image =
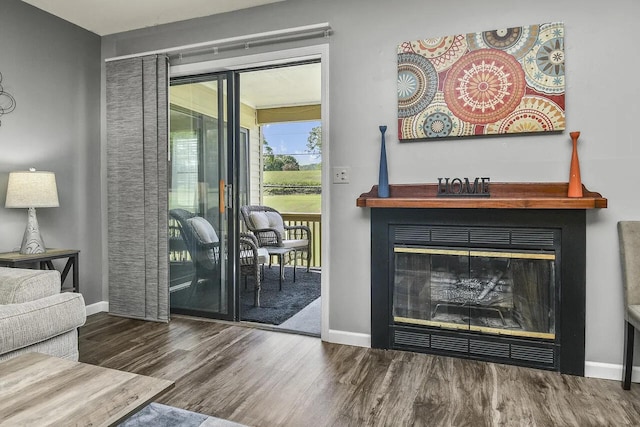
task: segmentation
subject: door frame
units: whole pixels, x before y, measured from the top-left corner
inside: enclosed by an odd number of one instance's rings
[[[170,66],[169,72],[171,77],[216,72],[235,71],[272,65],[277,65],[304,61],[314,59],[320,59],[321,67],[321,122],[323,138],[322,145],[322,161],[321,182],[323,194],[321,204],[321,225],[322,229],[321,252],[322,265],[321,270],[321,339],[325,340],[330,335],[329,324],[329,316],[330,290],[329,286],[330,268],[330,213],[331,188],[330,183],[330,143],[329,98],[329,43],[324,43],[304,47],[254,54],[188,64]]]

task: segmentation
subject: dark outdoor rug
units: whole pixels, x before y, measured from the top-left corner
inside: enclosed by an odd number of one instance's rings
[[[195,427],[242,427],[242,425],[237,423],[174,407],[152,402],[120,424],[119,427]]]
[[[282,285],[282,291],[278,290],[279,283],[278,279],[279,271],[279,265],[274,265],[270,268],[265,265],[260,296],[261,307],[254,307],[254,282],[252,277],[248,278],[246,291],[244,284],[244,276],[240,284],[241,294],[241,320],[275,325],[279,325],[301,310],[320,296],[320,282],[321,276],[320,272],[314,271],[307,272],[305,267],[299,267],[296,272],[296,283],[293,282],[293,267],[285,267],[285,278]]]

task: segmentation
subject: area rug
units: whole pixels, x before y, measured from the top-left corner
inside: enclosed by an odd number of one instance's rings
[[[243,425],[226,420],[174,407],[152,402],[120,424],[119,427],[223,427],[242,427]]]
[[[305,268],[298,268],[296,272],[296,283],[293,282],[293,267],[285,267],[285,278],[282,285],[282,290],[278,290],[279,284],[278,276],[280,267],[275,265],[270,268],[265,265],[260,296],[261,307],[254,307],[254,281],[249,277],[246,291],[244,285],[244,278],[240,285],[241,293],[241,320],[274,325],[279,325],[301,310],[320,296],[320,272],[314,271],[307,272]]]

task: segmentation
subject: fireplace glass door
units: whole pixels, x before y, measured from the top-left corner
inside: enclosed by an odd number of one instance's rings
[[[394,246],[395,265],[393,295],[393,314],[394,322],[450,329],[472,331],[490,334],[517,336],[554,340],[555,336],[555,319],[556,259],[554,251],[502,251],[429,247],[416,247]]]

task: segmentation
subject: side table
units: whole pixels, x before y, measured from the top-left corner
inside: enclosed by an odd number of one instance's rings
[[[73,249],[60,249],[50,248],[45,253],[37,254],[22,254],[19,252],[12,252],[0,253],[0,266],[16,268],[29,268],[37,263],[38,267],[43,270],[55,270],[52,260],[56,259],[67,258],[67,261],[61,273],[61,283],[62,287],[61,291],[66,291],[79,292],[79,267],[78,260],[80,251]],[[65,288],[64,283],[70,270],[72,270],[73,275],[72,280],[72,287]]]
[[[293,248],[264,246],[267,250],[270,256],[277,256],[279,261],[279,290],[282,291],[282,283],[284,276],[283,263],[284,265],[284,256],[292,252],[297,251]],[[294,256],[293,281],[294,283],[296,280],[296,262],[297,256]],[[271,259],[269,263],[271,266]]]

